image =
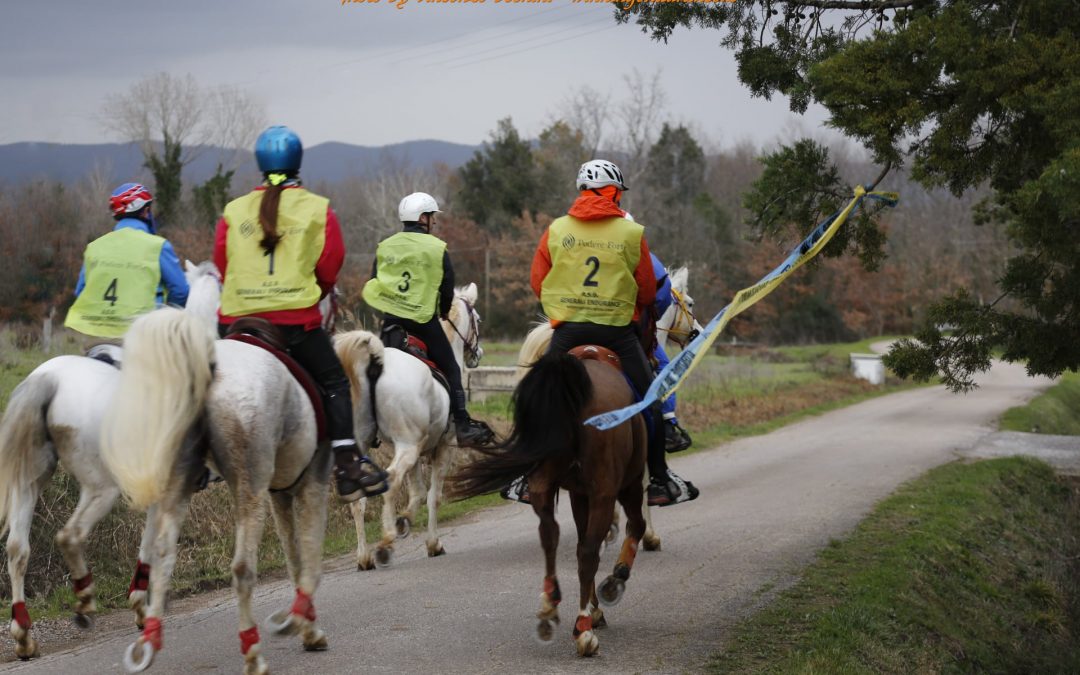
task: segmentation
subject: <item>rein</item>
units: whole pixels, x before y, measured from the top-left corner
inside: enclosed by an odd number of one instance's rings
[[[695,319],[693,314],[686,305],[683,294],[673,287],[671,290],[672,295],[675,300],[676,316],[671,328],[668,329],[668,334],[676,343],[685,348],[686,344],[694,339],[699,332],[693,328]],[[688,330],[677,330],[676,327],[679,326],[684,318],[689,326]]]
[[[469,338],[461,333],[454,322],[448,321],[455,334],[462,339],[466,353],[466,365],[469,367],[476,367],[480,361],[479,347],[480,337],[478,322],[473,306],[463,298],[458,298],[466,306],[469,319]],[[469,366],[470,362],[476,365]]]

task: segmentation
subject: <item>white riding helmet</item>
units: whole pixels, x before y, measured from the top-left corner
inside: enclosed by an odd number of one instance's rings
[[[614,163],[606,160],[592,160],[583,164],[579,170],[577,181],[577,190],[606,187],[612,185],[623,191],[630,189],[625,184],[622,172]]]
[[[399,220],[403,222],[413,222],[418,221],[420,216],[425,213],[434,212],[440,212],[437,202],[431,195],[421,192],[415,192],[403,198],[399,205]]]

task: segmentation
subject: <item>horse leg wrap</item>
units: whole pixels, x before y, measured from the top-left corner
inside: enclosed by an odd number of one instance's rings
[[[257,627],[253,625],[253,627],[239,633],[242,654],[246,656],[253,646],[258,644],[260,640],[259,632]]]
[[[163,645],[163,634],[161,620],[156,617],[149,617],[145,620],[145,624],[142,636],[144,643],[148,644],[157,652],[161,650]]]
[[[556,576],[544,577],[542,598],[553,607],[557,607],[561,601],[561,593]]]
[[[31,628],[32,622],[29,614],[24,602],[18,602],[13,604],[12,609],[12,620],[21,628],[26,631],[27,631]]]
[[[635,560],[639,544],[638,540],[628,537],[624,541],[616,567],[615,575],[625,581],[629,578],[629,572],[633,565]],[[624,565],[626,569],[626,576],[624,577],[618,574],[620,565]]]
[[[129,596],[136,591],[147,591],[148,589],[150,574],[150,565],[138,560],[135,573],[129,586],[128,594]]]
[[[591,614],[584,614],[578,616],[573,632],[573,638],[578,638],[581,634],[592,630],[593,626]]]
[[[296,593],[296,597],[290,611],[294,615],[300,616],[312,622],[316,621],[316,616],[314,607],[312,597],[301,590],[297,588]]]
[[[93,585],[93,577],[92,573],[88,572],[87,575],[79,579],[73,580],[73,586],[76,597],[82,598],[83,592]]]

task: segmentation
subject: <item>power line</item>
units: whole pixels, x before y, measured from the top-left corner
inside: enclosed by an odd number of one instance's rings
[[[615,28],[618,26],[612,23],[604,27],[594,30],[569,36],[562,39],[553,41],[504,54],[497,54],[493,56],[468,62],[450,67],[451,70],[474,65],[495,59],[510,56],[561,43],[573,39],[590,35]]]
[[[547,32],[541,35],[532,37],[509,44],[501,45],[462,56],[442,60],[425,64],[427,66],[445,66],[456,61],[466,60],[474,58],[481,55],[509,48],[513,49],[521,45],[543,39],[585,26],[594,26],[612,21],[608,16],[601,20],[569,27],[562,27],[556,30]],[[551,41],[545,44],[553,44]],[[453,68],[457,66],[450,66]]]

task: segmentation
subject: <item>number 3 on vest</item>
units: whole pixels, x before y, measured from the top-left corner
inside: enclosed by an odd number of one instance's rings
[[[401,277],[402,275],[402,282],[396,287],[400,292],[404,293],[408,291],[410,286],[411,274],[409,271],[403,271]]]

